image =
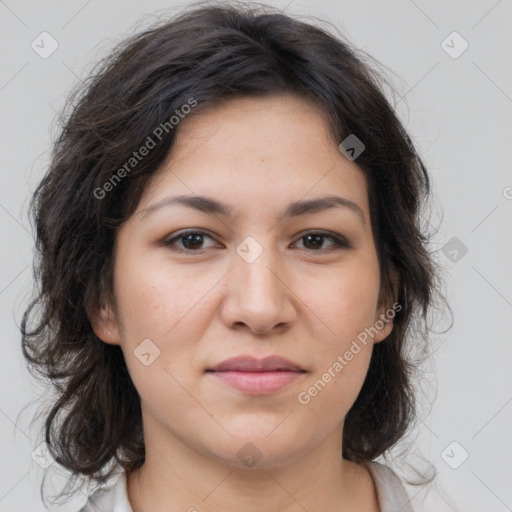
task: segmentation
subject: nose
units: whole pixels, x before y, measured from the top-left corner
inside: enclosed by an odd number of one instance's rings
[[[258,335],[272,334],[283,330],[293,322],[296,317],[295,296],[292,290],[292,285],[289,273],[285,272],[284,265],[270,249],[265,249],[253,262],[248,262],[237,254],[234,255],[233,269],[227,275],[226,291],[221,309],[221,316],[223,321],[229,328],[241,331],[245,330]]]

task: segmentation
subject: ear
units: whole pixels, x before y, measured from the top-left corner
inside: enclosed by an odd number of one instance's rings
[[[373,338],[373,343],[378,343],[386,339],[392,331],[393,327],[393,319],[397,311],[401,311],[402,307],[396,300],[398,296],[399,276],[395,269],[390,270],[390,277],[392,285],[392,296],[390,297],[389,291],[384,297],[379,297],[379,305],[376,314],[374,324],[375,328],[378,332]]]
[[[116,315],[112,307],[108,305],[105,305],[98,308],[89,315],[90,322],[93,330],[97,337],[106,343],[116,345],[120,345],[120,327],[116,317]]]

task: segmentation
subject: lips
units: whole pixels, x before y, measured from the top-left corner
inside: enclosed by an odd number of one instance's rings
[[[228,359],[210,369],[206,372],[213,376],[216,381],[249,395],[267,395],[275,393],[289,386],[306,373],[306,370],[299,365],[287,359],[277,356],[270,356],[263,359],[258,359],[251,356],[244,356]]]
[[[297,364],[284,358],[277,356],[269,356],[262,359],[258,359],[251,356],[242,356],[240,357],[236,357],[226,360],[215,366],[209,371],[222,372],[229,371],[252,372],[268,372],[279,371],[306,372],[303,368]]]

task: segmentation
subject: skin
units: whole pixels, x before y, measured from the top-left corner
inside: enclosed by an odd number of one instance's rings
[[[391,333],[392,320],[365,347],[305,406],[298,401],[297,394],[308,389],[350,346],[360,332],[374,324],[393,302],[379,302],[379,264],[371,228],[367,183],[363,170],[340,153],[318,108],[290,94],[267,97],[235,99],[181,121],[176,143],[166,162],[150,180],[136,211],[117,233],[114,272],[115,307],[103,306],[93,321],[94,331],[104,342],[121,346],[132,380],[140,395],[146,446],[145,465],[128,475],[128,495],[134,511],[255,511],[282,512],[308,511],[379,512],[375,487],[367,467],[341,458],[343,421],[363,385],[373,346]],[[286,388],[269,395],[249,395],[224,384],[204,370],[230,357],[249,354],[259,358],[276,354],[300,364],[307,371]],[[172,195],[207,195],[233,208],[233,217],[204,213],[182,205],[165,206],[144,216],[145,209]],[[331,195],[347,197],[361,207],[364,221],[349,208],[335,207],[293,218],[282,217],[288,203]],[[254,238],[264,251],[250,264],[235,251],[248,235]],[[309,231],[329,231],[347,239],[352,247],[335,249],[328,235],[316,243],[303,238]],[[146,366],[133,352],[145,338],[159,348],[161,354]],[[261,458],[250,468],[236,454],[248,443],[255,445]],[[177,237],[171,246],[164,243],[189,228],[208,232],[197,241]]]

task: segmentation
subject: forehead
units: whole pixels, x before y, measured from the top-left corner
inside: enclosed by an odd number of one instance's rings
[[[326,118],[317,105],[293,95],[276,95],[267,97],[246,97],[229,100],[183,119],[180,124],[172,150],[164,163],[153,177],[141,202],[140,210],[172,193],[213,196],[228,204],[238,204],[247,208],[255,204],[266,206],[285,203],[338,193],[359,204],[363,212],[368,210],[366,179],[363,171],[340,152],[330,132]]]
[[[220,103],[203,109],[199,108],[181,122],[177,135],[177,142],[183,145],[190,136],[201,137],[208,137],[220,130],[224,133],[236,131],[243,127],[244,133],[237,132],[237,137],[232,142],[238,144],[244,140],[243,134],[248,135],[256,131],[260,138],[266,135],[268,139],[273,140],[273,134],[283,128],[287,128],[279,134],[284,142],[288,136],[297,136],[299,131],[304,135],[325,138],[330,137],[325,112],[319,104],[294,94],[283,93],[264,96],[245,96],[224,100]],[[245,137],[246,141],[250,147],[250,141]]]

